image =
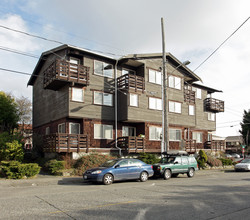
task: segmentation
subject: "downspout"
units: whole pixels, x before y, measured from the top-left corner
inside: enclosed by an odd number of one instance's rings
[[[119,155],[121,158],[121,148],[118,147],[117,139],[118,137],[117,133],[118,127],[118,121],[117,123],[118,119],[118,100],[117,91],[118,93],[117,86],[117,65],[119,60],[116,60],[115,67],[115,149],[116,147],[119,151]]]

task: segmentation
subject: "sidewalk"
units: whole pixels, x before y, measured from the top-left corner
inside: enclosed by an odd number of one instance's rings
[[[9,187],[19,187],[36,186],[57,185],[61,185],[70,184],[75,185],[84,184],[83,179],[81,176],[72,176],[68,177],[60,176],[55,176],[44,174],[38,174],[36,177],[27,179],[17,179],[19,180],[11,179],[0,179],[0,188]],[[233,168],[229,169],[225,169],[210,169],[200,170],[196,171],[195,176],[213,175],[219,172],[234,172]]]

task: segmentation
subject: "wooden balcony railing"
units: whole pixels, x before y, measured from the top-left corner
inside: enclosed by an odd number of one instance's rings
[[[118,145],[119,149],[120,148],[127,153],[135,153],[144,152],[145,146],[145,142],[144,138],[138,137],[128,136],[126,137],[120,137],[117,139]]]
[[[88,139],[86,135],[80,134],[72,134],[54,133],[56,134],[45,135],[44,138],[44,146],[43,148],[44,152],[58,152],[56,153],[65,152],[69,153],[73,152],[77,152],[77,153],[81,152],[85,152],[87,153],[89,149],[88,144]]]
[[[225,141],[221,140],[211,140],[213,141],[209,141],[205,142],[204,147],[204,149],[210,149],[214,151],[225,151]]]
[[[73,82],[77,84],[85,86],[88,85],[89,81],[89,68],[79,64],[74,64],[64,60],[55,60],[44,72],[44,88],[47,89],[51,89],[56,90],[62,86],[69,82]]]
[[[219,100],[212,98],[206,98],[204,101],[204,106],[206,111],[215,112],[215,113],[218,112],[224,112],[224,101]]]
[[[117,79],[117,84],[119,89],[122,89],[128,91],[132,90],[133,91],[138,92],[138,91],[143,93],[145,90],[145,81],[144,77],[139,76],[131,74],[126,74],[118,78]]]
[[[197,145],[195,140],[184,140],[185,142],[185,151],[189,153],[193,153],[197,152]]]
[[[186,89],[185,87],[184,92],[184,101],[189,104],[195,104],[195,91],[193,91],[189,89]]]

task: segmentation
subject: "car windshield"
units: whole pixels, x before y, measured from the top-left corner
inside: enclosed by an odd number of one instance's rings
[[[250,163],[250,159],[245,159],[240,162],[241,163]]]
[[[161,159],[161,163],[174,163],[175,159],[175,157],[164,157]]]
[[[111,160],[107,161],[100,166],[102,167],[111,167],[115,165],[118,161],[119,160]]]

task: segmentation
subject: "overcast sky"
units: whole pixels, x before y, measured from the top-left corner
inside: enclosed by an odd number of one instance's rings
[[[24,72],[31,74],[41,53],[52,48],[60,46],[60,44],[36,38],[9,30],[3,27],[10,28],[80,47],[102,52],[116,58],[126,54],[161,52],[162,48],[161,31],[161,17],[164,17],[165,29],[166,51],[171,53],[181,61],[190,60],[189,69],[194,70],[228,37],[250,16],[250,0],[174,0],[80,0],[0,0],[0,68]],[[225,113],[217,113],[217,129],[216,134],[222,136],[239,135],[240,123],[244,110],[248,110],[250,106],[249,96],[250,92],[249,80],[250,72],[250,18],[214,55],[194,72],[202,78],[204,85],[223,91],[223,93],[214,93],[213,97],[225,101]],[[0,70],[0,90],[12,93],[15,97],[23,96],[32,98],[32,88],[26,86],[30,76]],[[25,52],[35,57],[26,56],[6,51],[10,48],[19,52]]]

